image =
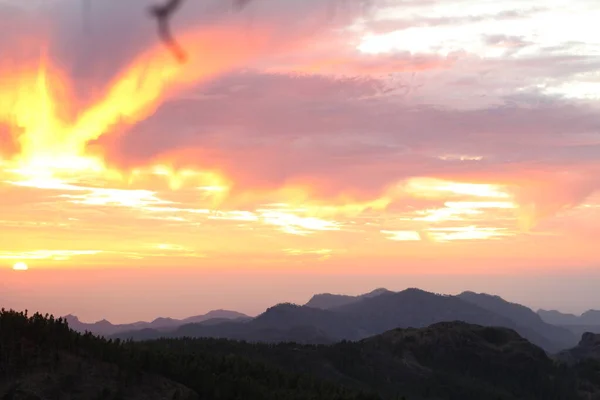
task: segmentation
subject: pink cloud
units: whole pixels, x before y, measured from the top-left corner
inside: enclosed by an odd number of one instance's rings
[[[217,35],[201,49],[211,74],[198,86],[181,91],[178,97],[151,108],[148,119],[114,127],[88,149],[105,156],[110,165],[128,168],[164,161],[175,165],[221,171],[233,181],[235,190],[243,191],[251,188],[268,190],[291,184],[310,187],[315,196],[332,198],[346,195],[365,200],[380,195],[393,183],[413,176],[446,176],[453,179],[467,178],[476,169],[484,180],[493,180],[498,171],[507,169],[516,171],[499,179],[505,182],[523,176],[522,188],[515,192],[523,203],[534,202],[535,216],[552,214],[564,206],[579,203],[598,186],[586,176],[578,180],[559,179],[550,184],[539,183],[554,176],[552,171],[557,165],[583,172],[582,164],[598,155],[589,149],[582,160],[582,148],[570,144],[570,137],[600,130],[600,120],[596,106],[558,101],[536,102],[544,97],[496,96],[497,105],[465,109],[437,104],[434,97],[421,96],[420,87],[424,85],[435,95],[461,98],[461,91],[494,88],[495,82],[485,71],[509,69],[538,72],[547,68],[547,58],[493,61],[479,60],[465,73],[463,59],[401,53],[382,55],[365,55],[352,50],[353,36],[342,46],[344,37],[330,29],[344,25],[357,15],[354,11],[335,20],[327,19],[327,6],[312,0],[306,3],[295,1],[288,6],[254,5],[242,14],[227,14],[214,3],[206,6],[195,5],[184,14],[176,27],[180,35],[194,23],[207,32],[235,32],[231,35]],[[114,19],[115,26],[104,35],[72,36],[73,30],[82,28],[65,9],[54,10],[53,22],[70,22],[55,27],[52,52],[67,65],[79,93],[90,87],[100,88],[151,43],[156,45],[155,26],[140,12],[144,6],[138,1],[125,5],[100,5],[93,16],[96,29]],[[269,43],[250,50],[246,58],[221,68],[225,38],[254,37]],[[547,73],[556,77],[589,67],[585,59],[564,59],[573,64],[554,66]],[[439,158],[450,153],[480,156],[480,161],[466,162]],[[460,88],[432,78],[434,73],[463,79]],[[83,61],[81,50],[92,41],[98,45],[96,52]],[[517,169],[536,163],[543,174]],[[0,131],[3,150],[10,148],[8,136]],[[565,197],[550,201],[547,193],[562,192]],[[420,73],[426,83],[415,83],[410,80]],[[512,43],[517,39],[495,37],[494,43],[507,39]],[[104,58],[97,71],[91,65]],[[293,16],[300,11],[306,20]],[[392,73],[394,80],[381,76]],[[313,44],[318,51],[307,51]],[[115,43],[124,42],[118,51]],[[505,18],[519,17],[508,13]]]

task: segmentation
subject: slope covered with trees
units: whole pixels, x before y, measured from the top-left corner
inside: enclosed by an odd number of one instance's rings
[[[1,310],[0,315],[0,398],[6,400],[26,398],[32,400],[51,398],[88,399],[209,399],[213,400],[224,399],[304,399],[373,400],[380,398],[352,391],[339,385],[321,380],[305,374],[286,372],[280,368],[257,361],[235,353],[224,354],[209,350],[201,351],[191,348],[185,351],[174,351],[168,342],[137,343],[99,338],[89,333],[83,334],[70,330],[65,320],[37,314],[30,316],[25,313]]]
[[[460,322],[442,322],[423,328],[396,329],[356,342],[345,341],[330,345],[303,345],[295,343],[264,344],[218,339],[173,338],[138,342],[107,339],[72,331],[64,319],[2,310],[0,314],[0,400],[37,400],[57,398],[72,399],[167,399],[190,400],[194,399],[361,400],[482,400],[600,400],[600,361],[587,359],[569,365],[553,359],[511,329],[481,326]]]

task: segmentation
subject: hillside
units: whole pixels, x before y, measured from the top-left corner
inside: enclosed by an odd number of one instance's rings
[[[80,335],[69,329],[66,321],[38,314],[28,318],[25,314],[1,311],[0,319],[0,398],[4,400],[41,400],[58,398],[79,399],[109,399],[154,400],[169,399],[194,400],[199,398],[194,391],[178,383],[160,376],[113,363],[103,357],[93,358],[92,354],[99,351],[101,347],[108,351],[114,350],[111,346],[89,335]]]
[[[330,381],[334,381],[356,390],[377,391],[383,399],[395,400],[404,398],[410,400],[478,400],[485,399],[522,400],[583,400],[598,399],[593,394],[598,393],[599,383],[593,380],[594,369],[590,367],[569,367],[556,363],[541,350],[509,329],[477,326],[460,322],[444,322],[420,329],[397,329],[357,342],[342,342],[332,345],[301,345],[293,343],[282,343],[275,345],[255,344],[213,339],[165,339],[139,344],[183,354],[190,352],[198,354],[209,352],[224,357],[234,354],[294,373],[310,371],[313,376]]]
[[[356,342],[345,341],[331,345],[304,345],[293,343],[257,344],[219,339],[198,339],[186,338],[136,342],[114,341],[69,330],[65,320],[37,315],[29,317],[22,313],[1,311],[0,318],[0,398],[4,400],[86,399],[217,400],[223,399],[300,400],[482,400],[600,400],[600,361],[573,362],[571,366],[556,362],[511,329],[479,326],[460,322],[442,322],[423,328],[396,329]]]
[[[0,315],[0,400],[35,400],[58,399],[83,400],[120,400],[124,399],[175,400],[263,399],[318,400],[378,400],[376,396],[365,395],[307,375],[287,372],[279,368],[233,353],[223,357],[215,351],[189,352],[177,352],[160,343],[134,343],[108,340],[88,334],[81,334],[69,329],[66,320],[36,314],[30,317],[23,313],[1,310]]]
[[[508,302],[500,297],[481,293],[467,292],[462,292],[458,297],[487,310],[510,319],[516,324],[516,328],[521,334],[549,351],[553,353],[574,346],[577,342],[577,337],[568,329],[546,323],[542,319],[538,314],[529,308],[519,304]]]
[[[581,339],[578,345],[568,350],[563,351],[558,354],[557,358],[570,363],[574,363],[588,359],[599,360],[600,362],[600,334],[596,334],[589,332],[583,334]]]
[[[503,328],[484,327],[458,322],[442,322],[423,329],[397,329],[360,342],[360,353],[355,352],[354,367],[358,374],[371,377],[375,386],[385,388],[388,394],[400,391],[413,398],[461,399],[527,399],[577,399],[575,379],[567,371],[563,371],[550,360],[543,351],[518,335],[515,331]]]

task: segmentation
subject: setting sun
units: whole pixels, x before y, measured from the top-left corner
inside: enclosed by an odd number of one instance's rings
[[[14,264],[12,268],[16,271],[25,271],[29,269],[27,264],[26,264],[23,262],[18,262]]]

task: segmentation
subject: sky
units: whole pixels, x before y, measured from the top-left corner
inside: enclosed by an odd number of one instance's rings
[[[413,286],[446,294],[469,290],[491,292],[531,306],[578,312],[600,307],[600,295],[595,284],[600,277],[600,142],[600,3],[594,0],[367,0],[255,0],[238,12],[220,0],[188,0],[172,21],[174,35],[189,55],[181,65],[157,38],[155,22],[148,17],[149,0],[84,0],[2,0],[0,8],[0,98],[0,303],[5,307],[77,315],[86,322],[105,318],[118,323],[163,316],[184,317],[223,307],[254,315],[281,301],[305,302],[316,292],[360,294],[382,286],[396,291]]]

